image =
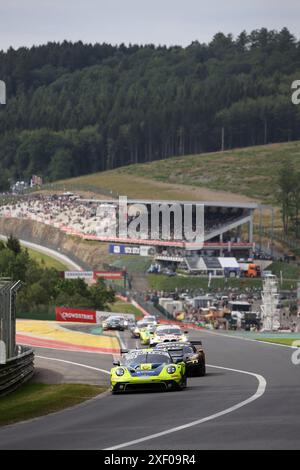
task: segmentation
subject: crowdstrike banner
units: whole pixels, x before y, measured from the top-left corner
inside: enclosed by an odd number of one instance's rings
[[[56,321],[71,322],[97,323],[96,322],[96,311],[93,311],[77,309],[58,307],[56,309]]]
[[[74,322],[89,323],[100,324],[108,317],[115,314],[113,312],[107,311],[99,311],[78,309],[72,308],[56,307],[55,311],[56,313],[56,321],[63,322]],[[116,314],[114,315],[121,315],[129,319],[135,319],[133,314],[120,313]]]

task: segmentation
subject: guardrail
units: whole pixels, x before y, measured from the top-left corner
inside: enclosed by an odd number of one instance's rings
[[[18,388],[21,385],[32,377],[34,372],[34,354],[32,349],[27,348],[18,346],[20,354],[17,356],[8,360],[5,364],[0,364],[0,396],[2,396],[12,392]]]

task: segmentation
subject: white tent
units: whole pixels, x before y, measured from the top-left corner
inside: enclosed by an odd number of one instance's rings
[[[230,268],[239,269],[240,267],[239,263],[237,262],[236,258],[232,257],[219,257],[218,260],[221,265],[223,269],[226,268]]]

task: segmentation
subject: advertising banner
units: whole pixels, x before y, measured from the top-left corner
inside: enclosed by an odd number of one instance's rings
[[[94,279],[100,278],[113,280],[118,279],[123,279],[124,275],[125,274],[121,271],[112,272],[108,271],[95,271],[94,274]]]
[[[109,252],[110,254],[125,255],[139,255],[140,253],[140,248],[139,246],[125,245],[120,245],[110,244],[109,247]]]
[[[93,271],[66,271],[64,274],[65,279],[93,279]]]
[[[56,310],[56,321],[63,322],[72,322],[95,323],[100,324],[107,318],[113,315],[121,316],[129,320],[134,320],[134,314],[118,313],[114,313],[110,311],[99,311],[87,310],[71,308],[60,307],[56,307],[55,312]]]
[[[73,322],[96,323],[96,311],[88,310],[76,309],[72,308],[56,307],[55,312],[56,310],[56,321]]]
[[[155,254],[155,248],[151,246],[140,246],[140,256],[148,257],[156,255]]]

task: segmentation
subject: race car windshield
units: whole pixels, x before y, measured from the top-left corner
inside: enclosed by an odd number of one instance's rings
[[[162,334],[163,335],[165,334],[170,335],[174,334],[175,335],[179,335],[181,334],[181,330],[176,328],[170,328],[166,329],[160,330],[157,331],[158,335]]]
[[[133,366],[133,365],[146,364],[146,363],[157,364],[167,363],[167,364],[171,363],[171,358],[168,354],[148,353],[144,353],[146,354],[130,355],[125,358],[126,365],[127,364]]]
[[[149,322],[138,322],[137,325],[139,328],[143,328],[148,326],[149,324]]]

